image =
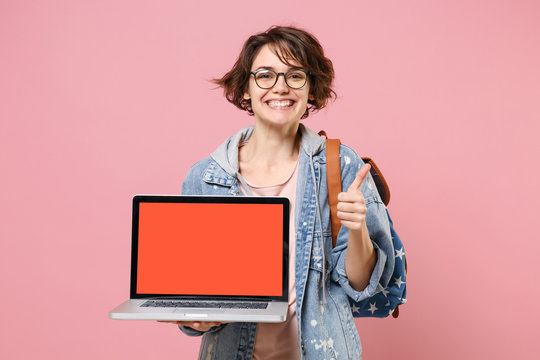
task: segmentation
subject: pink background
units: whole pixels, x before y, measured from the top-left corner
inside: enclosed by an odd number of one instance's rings
[[[3,0],[0,4],[0,71],[1,235],[0,261],[3,314],[0,323],[0,358],[9,359],[179,359],[195,357],[200,339],[184,336],[170,324],[108,320],[107,312],[128,296],[131,195],[138,193],[178,193],[183,176],[194,162],[207,155],[226,137],[253,120],[231,106],[208,81],[230,69],[245,38],[274,24],[294,24],[314,32],[335,64],[338,101],[304,122],[315,130],[324,129],[361,153],[375,158],[391,184],[392,201],[389,207],[406,248],[409,263],[408,300],[399,319],[361,319],[356,322],[363,342],[365,359],[508,359],[535,358],[540,350],[536,337],[539,314],[538,232],[532,229],[538,222],[539,147],[536,140],[540,132],[540,45],[540,4],[534,0],[380,1],[352,1],[338,5],[325,1],[276,1],[263,5],[253,1],[56,1]]]

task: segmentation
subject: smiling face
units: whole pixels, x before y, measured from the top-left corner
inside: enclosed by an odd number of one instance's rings
[[[285,82],[284,76],[279,76],[276,84],[271,89],[262,89],[257,86],[254,76],[252,74],[249,81],[248,88],[244,95],[244,99],[251,100],[251,105],[256,121],[277,125],[295,124],[297,125],[305,112],[308,104],[309,94],[309,78],[304,87],[297,89],[290,88]],[[293,59],[287,59],[291,65],[284,64],[275,53],[268,43],[261,48],[255,58],[251,67],[251,71],[256,71],[262,69],[267,69],[272,70],[278,73],[285,73],[293,68],[302,68],[301,64]]]

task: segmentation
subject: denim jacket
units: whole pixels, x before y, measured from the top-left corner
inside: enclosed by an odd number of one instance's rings
[[[370,174],[361,186],[367,209],[366,224],[377,255],[377,261],[366,288],[360,291],[353,290],[347,278],[345,268],[345,259],[347,248],[348,228],[341,226],[336,246],[332,248],[330,217],[326,177],[325,140],[309,129],[300,124],[302,136],[298,167],[295,216],[296,253],[295,264],[296,309],[301,359],[361,359],[361,344],[353,319],[349,299],[360,301],[378,293],[388,285],[394,266],[394,252],[389,221],[386,211]],[[238,144],[249,139],[253,131],[252,127],[242,130],[225,141],[211,156],[196,163],[189,171],[182,185],[182,194],[243,196],[238,183],[243,180],[238,173]],[[179,328],[189,335],[203,335],[199,359],[251,359],[254,347],[257,323],[230,323],[216,327],[205,333],[184,327]],[[340,145],[340,158],[343,189],[347,189],[354,179],[363,162],[355,152],[347,146]]]

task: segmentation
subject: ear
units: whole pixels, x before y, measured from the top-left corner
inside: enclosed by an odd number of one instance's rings
[[[308,100],[313,101],[314,100],[314,96],[311,94],[308,95]]]
[[[246,100],[250,100],[251,98],[250,96],[246,91],[243,96],[243,98]]]

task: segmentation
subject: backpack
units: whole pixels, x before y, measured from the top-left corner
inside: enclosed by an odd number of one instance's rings
[[[354,317],[378,317],[383,318],[391,315],[396,319],[399,315],[399,305],[406,303],[406,287],[405,283],[407,270],[407,264],[403,246],[401,240],[394,229],[393,223],[387,210],[387,215],[389,220],[392,240],[394,247],[396,261],[390,283],[385,289],[369,298],[356,302],[350,299],[351,308]],[[341,172],[339,156],[339,149],[340,143],[339,139],[328,139],[325,132],[322,131],[318,134],[326,138],[326,156],[327,176],[329,199],[331,214],[331,222],[333,246],[335,246],[339,230],[341,226],[340,221],[337,216],[337,196],[341,191]],[[371,165],[370,173],[385,206],[389,204],[390,196],[389,187],[380,170],[372,159],[368,157],[362,157],[363,161]]]

